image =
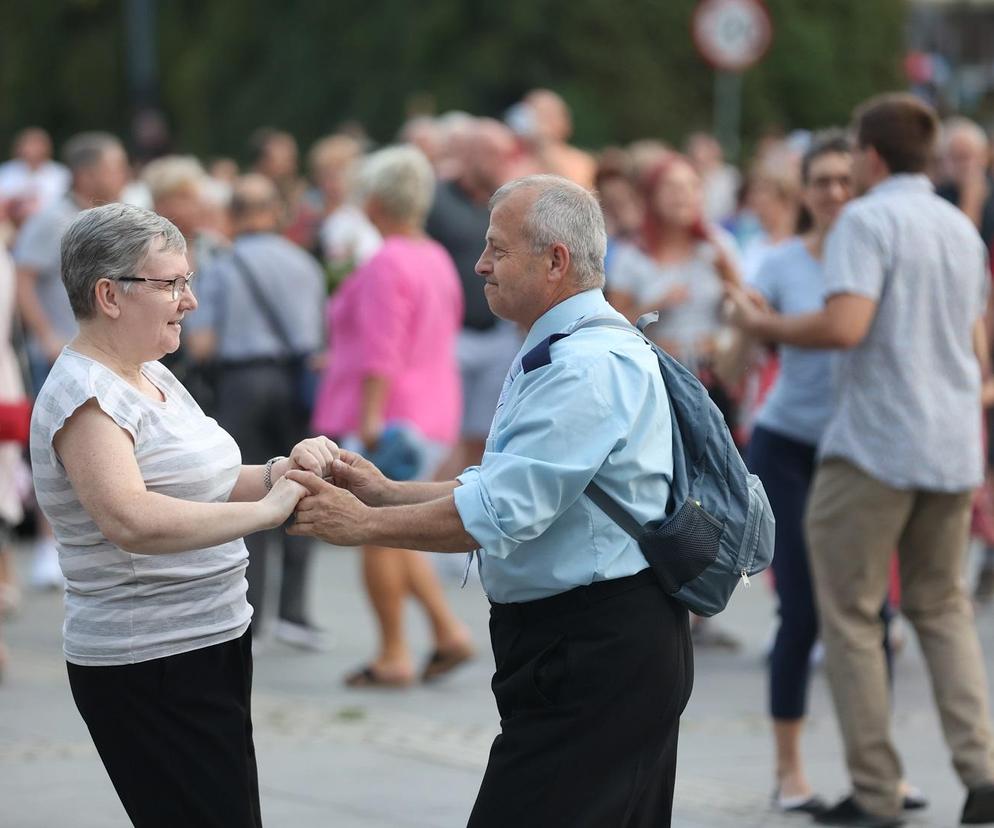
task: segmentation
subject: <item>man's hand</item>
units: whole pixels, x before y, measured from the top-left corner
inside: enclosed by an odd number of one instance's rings
[[[309,492],[297,505],[295,522],[287,529],[288,534],[312,536],[339,546],[359,546],[368,540],[367,524],[373,510],[361,502],[352,494],[321,479],[310,472],[292,470],[287,472],[286,478],[302,485]]]
[[[333,463],[339,455],[339,447],[331,440],[322,436],[303,440],[294,446],[290,453],[288,465],[288,469],[297,469],[311,472],[319,477],[325,478],[331,476]]]
[[[769,314],[769,308],[764,298],[758,292],[730,285],[726,289],[726,309],[729,323],[750,334],[755,333],[757,329]]]
[[[388,505],[388,495],[391,483],[373,463],[356,453],[346,450],[341,450],[338,459],[332,464],[331,479],[336,486],[347,490],[357,497],[361,502],[369,506],[379,506]]]

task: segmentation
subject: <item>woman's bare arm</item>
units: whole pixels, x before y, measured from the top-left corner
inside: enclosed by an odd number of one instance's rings
[[[280,525],[292,512],[305,489],[287,479],[280,480],[263,500],[255,502],[208,503],[183,500],[147,491],[138,466],[131,437],[100,409],[95,400],[90,400],[73,414],[54,438],[54,445],[80,502],[108,540],[124,550],[142,554],[174,553],[218,545],[260,530]]]

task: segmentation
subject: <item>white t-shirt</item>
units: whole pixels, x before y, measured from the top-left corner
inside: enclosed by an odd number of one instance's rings
[[[360,209],[354,205],[346,204],[333,212],[323,222],[320,229],[320,238],[323,254],[328,261],[337,264],[351,263],[355,267],[364,264],[378,251],[383,242],[382,236]]]
[[[241,454],[233,439],[213,419],[206,416],[172,374],[158,362],[145,363],[143,373],[166,396],[163,403],[148,398],[103,365],[66,347],[55,363],[35,403],[31,426],[31,454],[36,497],[54,532],[66,581],[64,637],[65,658],[71,663],[90,666],[130,664],[190,651],[239,638],[248,627],[253,612],[246,600],[247,549],[241,539],[209,548],[166,554],[137,554],[118,547],[107,539],[79,501],[53,445],[53,439],[71,414],[91,398],[133,439],[136,459],[148,490],[179,499],[204,502],[227,502],[241,469]]]
[[[45,163],[37,169],[32,169],[21,159],[13,159],[0,165],[0,199],[29,199],[36,202],[36,209],[42,209],[53,203],[68,190],[71,179],[68,169],[61,164],[51,161]]]

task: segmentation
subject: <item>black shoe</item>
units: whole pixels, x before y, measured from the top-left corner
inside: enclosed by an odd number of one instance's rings
[[[804,814],[812,816],[817,816],[827,811],[829,806],[820,796],[813,795],[809,797],[786,798],[774,795],[774,807],[783,814]]]
[[[994,784],[989,784],[969,790],[961,818],[961,824],[975,825],[986,824],[994,824]]]
[[[814,818],[815,823],[826,825],[849,826],[856,828],[899,828],[904,825],[904,821],[897,817],[887,817],[874,814],[866,810],[856,802],[854,798],[850,796]]]

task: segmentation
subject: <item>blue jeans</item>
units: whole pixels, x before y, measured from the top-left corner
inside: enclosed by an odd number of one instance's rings
[[[775,551],[772,565],[779,604],[780,623],[770,658],[770,713],[774,719],[795,720],[803,717],[806,711],[811,651],[818,637],[817,612],[803,528],[803,519],[816,464],[816,447],[784,436],[758,425],[752,433],[746,456],[747,466],[762,480],[776,520]],[[893,613],[886,601],[880,613],[886,622]],[[882,643],[891,669],[891,655],[886,638]]]

